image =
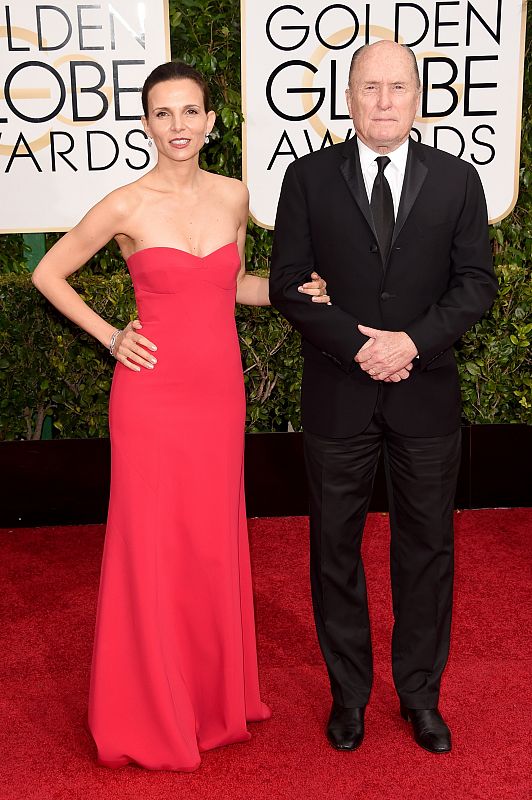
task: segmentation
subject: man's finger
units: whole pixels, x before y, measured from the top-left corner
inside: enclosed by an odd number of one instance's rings
[[[378,329],[372,328],[358,323],[358,328],[360,332],[367,336],[374,338],[379,335],[382,331]]]
[[[373,358],[371,351],[371,347],[364,345],[359,351],[355,357],[355,361],[362,365],[363,364]],[[372,342],[374,340],[369,340]]]
[[[360,357],[359,359],[360,354],[369,349],[374,344],[375,340],[371,338],[364,343],[355,356],[354,359],[357,363],[360,363]],[[362,359],[365,360],[367,359]]]

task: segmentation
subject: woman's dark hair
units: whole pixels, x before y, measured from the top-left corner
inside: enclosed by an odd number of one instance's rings
[[[180,61],[172,61],[160,65],[152,71],[145,81],[142,90],[142,104],[145,118],[147,118],[149,113],[148,104],[148,98],[150,90],[158,83],[173,80],[188,79],[194,81],[202,91],[203,97],[204,108],[207,113],[211,109],[210,92],[207,84],[201,73],[192,67],[185,63]]]

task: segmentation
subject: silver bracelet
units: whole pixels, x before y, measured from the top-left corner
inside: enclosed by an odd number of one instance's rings
[[[114,357],[114,349],[117,337],[122,331],[118,329],[116,329],[113,333],[110,340],[109,346],[109,350],[110,354]]]

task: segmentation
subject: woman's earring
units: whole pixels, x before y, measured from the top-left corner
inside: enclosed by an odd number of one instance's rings
[[[209,136],[208,132],[205,136],[205,144],[208,144],[209,142]]]
[[[153,143],[153,142],[152,138],[148,136],[147,141],[147,143],[149,147],[152,147]]]

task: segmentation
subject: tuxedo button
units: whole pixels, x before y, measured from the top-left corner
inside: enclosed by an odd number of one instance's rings
[[[372,244],[369,249],[370,253],[377,253],[378,251],[378,247],[376,244]]]
[[[396,295],[388,293],[389,292],[382,292],[380,296],[381,300],[386,301],[390,299],[392,299],[396,297]]]

